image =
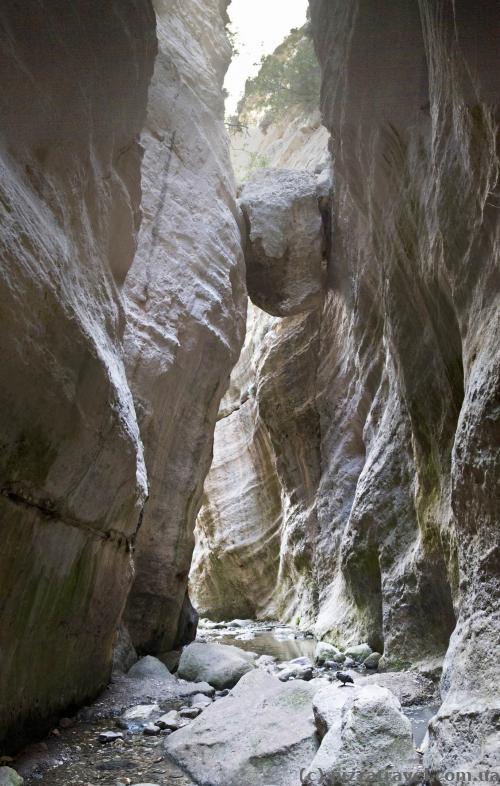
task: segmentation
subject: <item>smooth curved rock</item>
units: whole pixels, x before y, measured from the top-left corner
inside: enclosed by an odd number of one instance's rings
[[[116,14],[116,4],[89,0],[75,13],[74,5],[63,0],[45,0],[28,6],[7,0],[0,6],[0,58],[2,74],[0,148],[0,276],[2,384],[1,391],[0,517],[2,522],[0,628],[0,750],[19,745],[29,735],[42,733],[52,718],[98,693],[109,680],[114,636],[132,580],[131,550],[148,487],[137,421],[123,363],[124,311],[119,288],[133,260],[140,221],[140,183],[141,149],[137,139],[144,122],[148,90],[156,50],[155,19],[150,1],[124,0]]]
[[[196,622],[186,592],[194,541],[193,531],[202,496],[203,482],[210,466],[214,429],[220,400],[227,387],[229,374],[239,355],[244,336],[246,303],[245,275],[238,214],[225,127],[222,82],[232,52],[225,32],[225,5],[217,0],[193,0],[176,4],[168,0],[155,0],[159,49],[149,96],[146,127],[140,139],[144,152],[142,172],[143,218],[137,254],[125,284],[128,323],[125,338],[127,373],[134,396],[151,486],[135,548],[136,576],[124,618],[138,652],[160,654],[195,638]]]
[[[150,679],[173,682],[177,679],[171,674],[166,666],[158,658],[151,656],[145,656],[137,661],[129,670],[127,676],[136,679]]]
[[[319,196],[316,177],[308,173],[291,170],[260,170],[244,186],[240,196],[239,203],[246,221],[248,234],[245,254],[248,293],[253,303],[273,316],[291,316],[316,308],[324,298],[326,282],[325,240],[323,224],[319,204]]]
[[[194,642],[183,649],[177,673],[179,677],[193,682],[206,681],[216,689],[233,688],[241,678],[245,674],[255,668],[255,656],[236,647],[225,645]]]
[[[368,644],[364,643],[362,644],[349,646],[345,649],[344,653],[347,658],[351,658],[357,662],[363,662],[366,658],[372,654],[372,649]]]
[[[311,709],[312,697],[317,689],[314,684],[301,681],[282,683],[258,669],[243,677],[230,695],[211,706],[189,726],[169,736],[165,746],[166,752],[199,784],[205,786],[261,786],[266,783],[278,786],[299,786],[301,769],[306,767],[316,753],[317,745]]]

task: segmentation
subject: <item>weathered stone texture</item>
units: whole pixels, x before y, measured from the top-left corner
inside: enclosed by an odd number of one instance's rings
[[[0,8],[0,68],[2,75],[0,149],[0,250],[2,261],[0,288],[2,383],[0,392],[1,438],[0,474],[2,533],[0,560],[0,743],[17,741],[51,715],[96,693],[109,676],[114,633],[132,580],[130,549],[147,489],[145,470],[136,418],[122,360],[123,311],[118,288],[132,262],[140,216],[140,150],[137,139],[144,120],[148,87],[156,50],[154,13],[148,2],[103,3],[89,0],[77,15],[70,3],[53,0],[27,5],[7,0]]]
[[[226,36],[220,2],[193,0],[188,3],[156,0],[159,51],[149,97],[147,125],[140,141],[145,149],[142,178],[144,216],[139,241],[138,252],[126,282],[128,324],[125,341],[128,377],[133,391],[144,445],[150,490],[136,547],[136,577],[125,616],[135,647],[141,652],[159,652],[168,650],[195,631],[195,625],[186,625],[190,612],[186,591],[193,546],[193,528],[201,502],[203,482],[211,462],[213,435],[220,400],[227,387],[229,375],[241,349],[245,327],[246,298],[243,257],[224,117],[222,82],[231,52]]]

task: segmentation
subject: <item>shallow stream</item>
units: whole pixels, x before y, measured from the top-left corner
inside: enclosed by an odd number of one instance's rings
[[[144,735],[141,726],[124,734],[124,738],[110,744],[103,744],[98,741],[98,734],[105,730],[119,731],[115,722],[124,708],[136,704],[158,702],[163,712],[189,704],[188,698],[163,694],[162,689],[150,684],[140,693],[131,693],[130,680],[121,677],[92,706],[81,711],[69,728],[59,728],[44,741],[30,747],[14,766],[19,769],[25,780],[25,786],[101,786],[127,786],[131,784],[145,784],[195,786],[194,782],[163,755],[164,734],[151,738]],[[313,659],[316,641],[291,628],[257,624],[239,629],[229,628],[200,628],[199,639],[238,646],[244,650],[272,656],[279,662],[303,656]],[[438,708],[434,703],[421,706],[404,707],[404,711],[412,722],[416,747],[420,746],[425,734],[428,722]]]

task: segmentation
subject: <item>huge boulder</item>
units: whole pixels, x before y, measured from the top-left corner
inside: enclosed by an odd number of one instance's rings
[[[204,680],[217,689],[231,688],[235,686],[243,675],[255,668],[255,656],[233,646],[193,642],[185,648],[181,656],[178,669],[178,676],[184,679],[195,682]]]
[[[311,707],[312,698],[318,687],[312,682],[298,681],[283,683],[258,669],[244,676],[229,696],[216,702],[189,726],[172,734],[166,741],[166,752],[201,786],[260,786],[271,783],[275,786],[299,786],[301,770],[307,766],[316,753],[317,743]]]
[[[326,276],[325,249],[323,224],[319,204],[317,180],[311,173],[287,170],[261,170],[243,189],[240,199],[240,205],[246,221],[248,233],[245,258],[246,262],[248,292],[252,301],[263,310],[275,316],[291,316],[313,309],[321,304],[325,292]]]
[[[315,716],[321,715],[323,726],[327,730],[317,754],[312,762],[307,774],[311,780],[319,774],[325,782],[341,786],[361,782],[367,786],[386,786],[398,774],[399,782],[408,784],[419,783],[422,776],[420,765],[414,750],[411,722],[402,712],[400,703],[388,689],[374,685],[355,689],[349,692],[336,688],[328,689],[314,699]]]

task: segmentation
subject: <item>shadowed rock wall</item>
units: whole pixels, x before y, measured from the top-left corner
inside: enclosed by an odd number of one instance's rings
[[[154,13],[149,3],[136,0],[105,3],[90,0],[76,13],[72,3],[49,0],[28,6],[8,0],[0,7],[0,70],[2,75],[0,149],[0,245],[2,261],[0,292],[2,383],[0,391],[1,437],[0,477],[2,534],[0,556],[0,748],[17,742],[66,708],[96,694],[109,677],[114,633],[133,577],[130,551],[147,491],[146,476],[136,418],[122,360],[124,314],[118,289],[132,263],[140,217],[140,149],[137,138],[144,120],[148,87],[156,50]]]

